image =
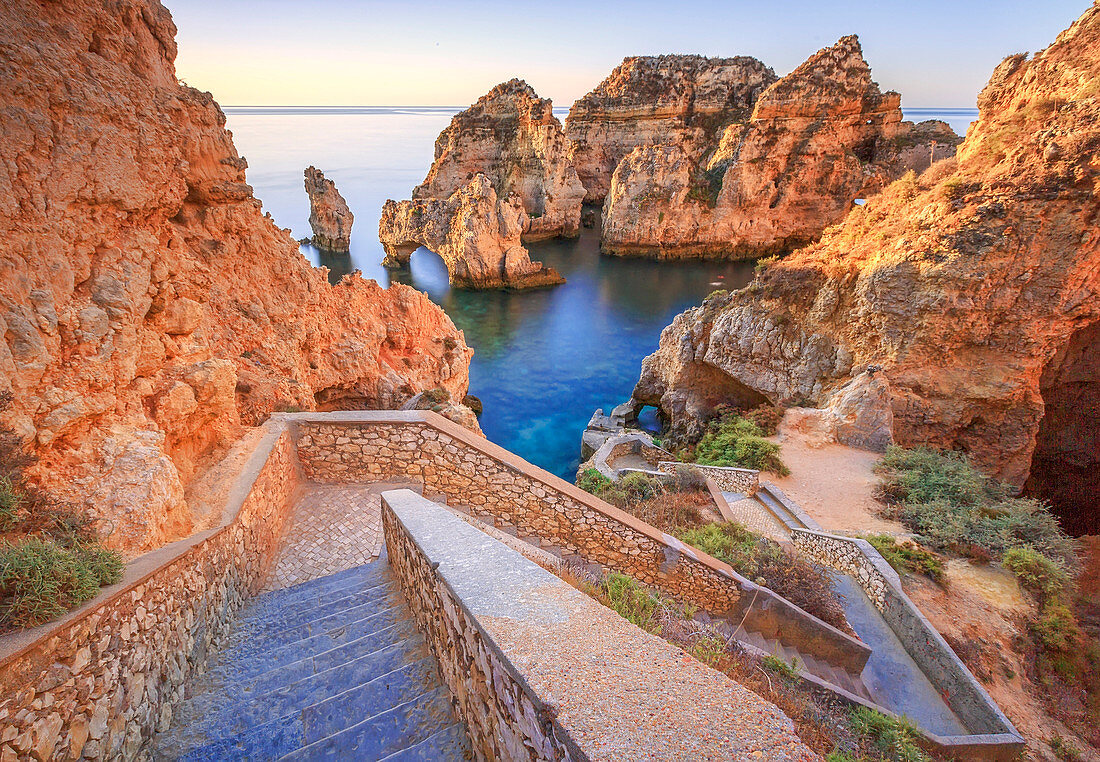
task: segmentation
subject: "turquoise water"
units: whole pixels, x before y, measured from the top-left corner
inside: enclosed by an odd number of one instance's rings
[[[716,288],[738,289],[751,279],[750,263],[658,262],[600,257],[597,234],[586,229],[578,240],[546,242],[530,246],[532,256],[561,271],[568,283],[552,289],[522,293],[456,291],[449,288],[442,260],[423,249],[414,254],[409,269],[392,275],[395,279],[424,291],[447,311],[475,351],[471,367],[471,392],[483,400],[482,428],[493,441],[553,473],[571,479],[578,463],[581,432],[596,407],[607,409],[629,398],[643,358],[657,347],[660,331],[678,314]],[[312,163],[334,180],[355,215],[350,255],[332,256],[305,245],[302,252],[313,264],[328,266],[333,278],[355,269],[387,286],[391,275],[381,267],[383,252],[377,237],[378,214],[386,198],[406,198],[424,176],[433,158],[434,140],[458,108],[284,109],[225,109],[238,151],[249,160],[248,178],[267,211],[296,238],[309,237],[308,202],[303,185],[303,169]],[[943,118],[959,132],[977,114],[972,110],[925,110],[912,119]]]

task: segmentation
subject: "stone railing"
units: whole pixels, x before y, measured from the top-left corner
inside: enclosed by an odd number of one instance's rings
[[[578,761],[593,759],[810,759],[813,755],[795,737],[793,726],[777,709],[718,672],[684,655],[682,650],[644,631],[440,506],[407,489],[382,493],[382,518],[390,564],[451,692],[458,716],[465,722],[476,759]]]
[[[373,412],[296,414],[286,416],[295,434],[299,459],[307,479],[327,483],[377,481],[389,478],[409,478],[422,481],[426,489],[446,495],[452,504],[466,506],[479,514],[489,514],[522,533],[535,535],[587,561],[625,574],[676,599],[774,638],[778,635],[801,652],[859,671],[871,653],[865,644],[814,617],[773,592],[742,577],[729,566],[547,472],[438,415],[427,411],[381,411]]]
[[[759,488],[759,471],[750,469],[699,465],[694,463],[683,463],[675,461],[661,461],[658,467],[661,472],[674,474],[678,468],[688,468],[705,477],[713,480],[724,492],[738,492],[752,496]]]
[[[182,698],[186,678],[205,667],[206,656],[228,632],[242,602],[260,589],[267,579],[297,482],[296,458],[291,438],[283,424],[271,423],[229,496],[225,524],[139,558],[128,565],[122,582],[102,592],[95,600],[52,623],[0,639],[0,727],[4,728],[0,759],[135,759],[151,735],[168,727],[174,705]]]
[[[899,575],[872,545],[863,539],[846,537],[808,529],[792,529],[792,541],[798,550],[821,563],[852,576],[864,591],[910,655],[973,735],[941,736],[921,730],[930,746],[942,752],[969,760],[1015,760],[1025,744],[1012,724],[935,628],[904,593]]]

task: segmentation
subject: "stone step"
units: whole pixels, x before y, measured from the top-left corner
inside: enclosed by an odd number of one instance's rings
[[[343,592],[369,588],[391,579],[388,565],[383,554],[378,560],[340,572],[285,588],[261,593],[246,606],[245,611],[257,611],[265,609],[276,603],[284,604],[291,601],[311,601],[322,602]]]
[[[313,760],[324,759],[347,760],[377,760],[419,744],[455,722],[448,689],[441,686],[412,700],[369,718],[353,726],[282,756],[284,760]]]
[[[266,711],[235,719],[232,724],[201,729],[206,738],[221,733],[221,737],[184,754],[181,760],[275,759],[340,732],[359,723],[366,717],[382,714],[393,707],[406,703],[434,690],[440,685],[434,659],[424,658],[319,702],[271,721]],[[198,729],[192,728],[191,734],[193,739]]]
[[[207,674],[211,676],[226,676],[233,673],[239,678],[260,673],[298,660],[307,655],[318,654],[385,630],[400,622],[412,619],[404,606],[393,606],[385,609],[372,611],[369,615],[355,621],[338,624],[329,630],[272,648],[257,648],[253,641],[246,640],[235,648],[220,653],[214,666]]]
[[[417,744],[384,757],[380,762],[466,762],[475,759],[465,727],[459,723],[454,723]]]
[[[365,589],[352,591],[340,596],[328,599],[321,603],[315,603],[292,600],[285,602],[270,600],[263,609],[244,611],[238,620],[238,630],[247,633],[255,631],[276,632],[289,629],[321,619],[333,614],[369,603],[383,603],[383,605],[397,605],[401,602],[397,594],[398,586],[395,580],[390,579]]]
[[[423,659],[429,655],[422,638],[419,634],[350,661],[322,671],[303,676],[293,682],[275,686],[266,680],[258,686],[250,682],[238,683],[228,682],[213,686],[187,700],[177,711],[173,724],[195,733],[201,732],[212,740],[303,708],[398,669],[403,665]]]

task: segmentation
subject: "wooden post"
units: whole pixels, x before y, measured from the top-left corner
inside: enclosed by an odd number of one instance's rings
[[[936,141],[932,139],[931,143],[930,156],[930,162],[929,166],[931,167],[934,162],[934,152],[936,145]]]

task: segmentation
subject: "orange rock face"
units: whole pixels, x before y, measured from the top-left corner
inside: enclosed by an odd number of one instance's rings
[[[354,217],[345,200],[336,188],[332,180],[326,178],[322,172],[311,165],[304,171],[305,189],[310,201],[311,210],[309,220],[313,232],[312,243],[319,248],[339,252],[347,252],[350,248],[350,238]]]
[[[616,167],[634,148],[687,141],[694,143],[716,143],[723,124],[748,117],[759,94],[776,79],[774,71],[752,57],[710,58],[694,55],[630,56],[592,91],[574,103],[565,122],[565,134],[572,143],[578,175],[586,190],[587,202],[602,202],[606,196]]]
[[[522,203],[516,193],[500,201],[488,177],[479,173],[467,184],[445,199],[407,200],[399,202],[386,200],[379,225],[379,237],[386,251],[385,266],[393,268],[407,266],[414,250],[422,245],[437,253],[446,264],[451,286],[475,289],[498,288],[521,289],[563,284],[564,279],[554,270],[530,259],[528,250],[521,243],[522,232],[529,222]]]
[[[571,160],[570,147],[557,118],[552,114],[552,101],[540,98],[523,80],[513,79],[494,88],[469,108],[455,116],[436,141],[434,162],[424,182],[413,191],[413,199],[446,199],[481,173],[490,179],[498,196],[505,199],[514,194],[519,198],[529,219],[523,233],[524,240],[536,240],[560,236],[575,237],[579,232],[581,204],[585,192]]]
[[[334,287],[302,258],[294,241],[265,215],[245,179],[245,162],[235,151],[222,113],[210,95],[179,84],[174,73],[175,29],[167,10],[152,0],[59,4],[19,2],[0,9],[0,269],[0,388],[11,388],[15,402],[4,418],[40,457],[36,477],[98,518],[112,545],[132,554],[187,534],[195,524],[184,490],[216,453],[275,408],[395,407],[420,390],[443,386],[457,400],[466,392],[471,351],[448,317],[423,294],[401,285],[385,291],[373,282],[350,276]]]
[[[660,349],[644,361],[636,399],[661,406],[681,434],[696,428],[718,395],[753,401],[798,401],[815,405],[833,420],[838,435],[881,447],[884,431],[900,444],[968,450],[989,472],[1051,500],[1070,530],[1095,532],[1100,523],[1100,250],[1100,162],[1100,5],[1095,5],[1049,47],[1029,59],[1014,55],[999,65],[979,99],[980,115],[954,159],[938,163],[920,176],[900,179],[826,232],[822,240],[768,267],[748,289],[716,297],[678,317],[662,336]]]
[[[672,132],[666,140],[640,146],[624,156],[614,170],[604,207],[603,250],[609,254],[678,257],[746,258],[788,249],[817,239],[825,227],[844,217],[855,199],[867,197],[909,169],[928,166],[931,139],[939,140],[938,159],[952,155],[957,138],[944,123],[903,123],[898,93],[881,93],[864,58],[857,38],[851,35],[813,55],[789,75],[766,86],[768,79],[755,68],[738,70],[743,80],[738,97],[725,107],[706,112],[706,121],[722,127],[708,136],[704,130]],[[593,152],[577,150],[578,161]]]

